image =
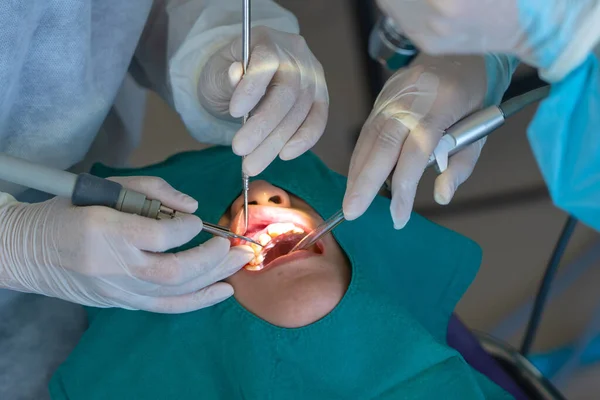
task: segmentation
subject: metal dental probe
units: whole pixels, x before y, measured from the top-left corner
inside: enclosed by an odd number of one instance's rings
[[[251,18],[250,11],[250,0],[243,0],[243,5],[242,44],[243,72],[242,79],[246,74],[249,62],[250,50],[250,24]],[[244,227],[242,232],[245,234],[248,227],[248,202],[249,176],[244,172],[242,166],[243,199],[244,201]],[[243,118],[243,124],[246,124],[250,114],[246,114]],[[242,156],[242,162],[246,158]]]
[[[227,238],[234,238],[250,242],[259,246],[264,247],[263,245],[256,241],[248,237],[242,235],[238,235],[232,232],[228,229],[222,226],[205,222],[203,222],[203,230],[211,234]]]
[[[447,154],[450,156],[458,152],[466,147],[487,136],[504,124],[506,118],[510,117],[529,105],[537,101],[544,99],[549,94],[550,86],[544,86],[508,100],[503,103],[499,106],[492,106],[476,112],[464,118],[449,128],[442,139],[447,141],[451,149]],[[344,220],[343,211],[340,210],[331,217],[302,239],[290,252],[307,249],[339,225]],[[433,154],[428,161],[427,168],[436,164],[436,158]],[[389,178],[386,184],[389,188]]]
[[[310,248],[313,245],[322,237],[337,227],[344,219],[343,210],[340,210],[333,215],[333,216],[326,220],[294,246],[290,253],[298,250],[302,250]]]
[[[125,213],[134,214],[154,219],[171,219],[182,213],[165,206],[160,201],[149,199],[143,194],[123,187],[119,183],[85,173],[77,175],[69,172],[50,168],[0,153],[0,179],[61,197],[69,198],[74,206],[106,206]],[[237,238],[262,246],[251,238],[235,234],[225,227],[204,222],[203,230],[211,234],[227,238]]]

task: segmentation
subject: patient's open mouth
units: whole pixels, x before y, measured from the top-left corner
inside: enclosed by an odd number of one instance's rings
[[[249,207],[249,225],[245,235],[259,242],[263,247],[237,239],[232,241],[233,246],[243,244],[248,245],[254,250],[256,257],[244,267],[250,271],[258,271],[274,265],[295,259],[323,253],[323,243],[318,243],[310,249],[299,251],[289,254],[293,247],[314,228],[314,222],[305,214],[296,210],[277,207],[259,206]],[[239,214],[234,221],[231,228],[236,233],[241,230],[241,219]]]

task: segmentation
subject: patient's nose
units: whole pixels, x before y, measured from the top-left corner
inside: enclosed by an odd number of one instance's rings
[[[290,207],[291,205],[289,195],[283,190],[274,186],[263,180],[256,180],[258,181],[253,181],[249,184],[248,197],[248,201],[249,205],[273,206],[278,207]],[[232,214],[235,215],[243,206],[243,195],[240,195],[235,201],[232,206]]]

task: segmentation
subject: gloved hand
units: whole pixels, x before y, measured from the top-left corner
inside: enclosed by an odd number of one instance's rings
[[[514,55],[530,65],[547,70],[576,36],[578,31],[584,29],[587,22],[594,24],[598,20],[591,20],[591,16],[597,16],[597,10],[600,6],[597,0],[582,0],[578,1],[560,0],[432,0],[423,1],[402,0],[376,0],[381,9],[397,23],[402,31],[413,40],[418,47],[431,54],[503,53]]]
[[[252,249],[245,247],[230,249],[228,239],[215,238],[198,247],[173,254],[162,254],[163,251],[183,245],[196,236],[202,229],[201,219],[191,215],[160,221],[123,213],[104,207],[73,207],[67,199],[55,198],[46,202],[37,204],[10,203],[0,207],[0,286],[10,289],[46,295],[89,306],[108,308],[117,307],[164,313],[182,313],[209,306],[230,297],[234,292],[230,285],[219,281],[236,272],[253,257]],[[125,186],[159,200],[169,207],[189,213],[196,211],[197,202],[190,197],[178,192],[161,179],[148,177],[112,178]]]
[[[212,56],[202,70],[198,85],[198,93],[202,106],[215,116],[222,118],[239,118],[252,111],[251,117],[235,136],[232,143],[233,151],[240,156],[247,156],[243,163],[243,169],[250,176],[259,175],[278,155],[285,160],[290,160],[304,153],[316,143],[324,131],[327,122],[329,103],[328,93],[322,66],[314,56],[301,36],[282,32],[259,25],[251,30],[251,51],[247,73],[242,80],[242,42],[239,36]]]
[[[404,227],[410,218],[417,186],[430,157],[446,129],[465,116],[480,108],[483,104],[487,89],[486,61],[483,56],[451,57],[434,57],[420,54],[408,68],[399,71],[387,81],[363,127],[351,159],[347,188],[343,203],[343,208],[346,219],[353,220],[364,213],[393,169],[391,213],[396,230]],[[447,169],[435,181],[434,198],[440,204],[448,204],[459,186],[470,176],[485,142],[484,138],[451,157]]]

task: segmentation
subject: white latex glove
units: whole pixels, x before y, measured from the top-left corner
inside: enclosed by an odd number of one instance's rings
[[[279,155],[282,160],[289,160],[297,157],[311,148],[323,134],[328,119],[329,98],[322,66],[314,56],[301,36],[259,26],[251,30],[251,51],[247,73],[242,80],[242,44],[239,36],[215,53],[207,62],[202,70],[198,84],[198,93],[202,106],[212,114],[221,118],[239,118],[252,111],[250,119],[236,134],[232,143],[233,151],[240,156],[247,156],[243,163],[243,169],[250,176],[258,175]]]
[[[387,81],[363,127],[351,159],[347,188],[343,204],[343,208],[346,219],[353,220],[365,212],[390,174],[395,169],[392,179],[392,191],[391,214],[396,229],[403,228],[410,218],[417,187],[429,159],[446,129],[465,116],[480,108],[483,104],[487,89],[486,63],[483,56],[453,57],[436,57],[421,55],[407,68],[399,71]],[[469,178],[486,140],[482,139],[450,158],[448,168],[435,180],[434,197],[439,204],[448,204],[459,185]]]
[[[600,15],[600,2],[596,0],[501,0],[376,0],[381,9],[397,23],[402,31],[413,40],[418,47],[431,54],[451,54],[502,53],[514,55],[529,64],[542,69],[548,69],[574,40],[585,42],[587,37],[591,40],[588,50],[598,38],[597,22]]]
[[[8,203],[0,207],[0,287],[50,296],[89,306],[106,308],[117,307],[164,313],[182,313],[206,307],[230,297],[234,292],[230,285],[219,281],[236,272],[254,256],[251,248],[242,247],[230,249],[228,239],[215,238],[198,247],[172,254],[162,254],[167,250],[183,245],[196,236],[202,229],[201,219],[191,215],[160,221],[123,213],[104,207],[73,207],[67,199],[57,198],[38,204]],[[190,197],[178,192],[161,179],[149,177],[112,178],[125,186],[159,200],[169,207],[189,213],[196,211],[197,202]]]

